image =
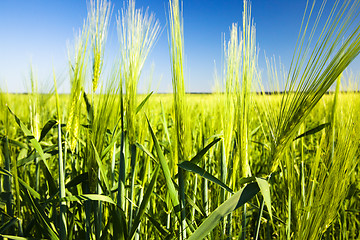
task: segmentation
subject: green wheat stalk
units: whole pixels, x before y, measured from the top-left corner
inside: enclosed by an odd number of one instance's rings
[[[112,7],[110,1],[104,0],[90,0],[90,6],[88,12],[89,16],[88,17],[90,24],[89,28],[91,41],[92,53],[93,60],[92,69],[92,92],[95,93],[97,89],[101,74],[103,65],[104,52],[111,16],[112,11]]]
[[[169,0],[169,12],[170,34],[169,38],[172,79],[174,105],[175,123],[175,134],[176,138],[175,145],[174,165],[188,159],[189,155],[190,138],[188,126],[188,118],[185,117],[187,109],[185,94],[184,71],[184,50],[183,21],[182,12],[180,8],[180,2],[177,0]],[[180,239],[186,239],[186,231],[191,230],[187,228],[185,208],[185,172],[178,166],[179,195],[181,212],[180,213]]]

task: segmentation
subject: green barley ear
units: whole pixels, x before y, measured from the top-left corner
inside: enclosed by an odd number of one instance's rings
[[[225,58],[223,70],[225,93],[224,91],[225,96],[223,99],[223,107],[224,111],[222,113],[222,127],[224,135],[224,152],[225,154],[224,159],[227,165],[231,154],[231,150],[233,142],[233,136],[235,128],[235,84],[239,78],[241,51],[242,43],[242,39],[238,32],[238,28],[237,24],[233,24],[230,33],[230,38],[227,45],[224,40],[224,54]]]
[[[9,134],[9,111],[7,111],[7,107],[6,107],[9,103],[9,94],[4,92],[0,87],[0,121],[2,121],[4,130],[3,134],[4,133],[7,137]]]
[[[175,161],[183,161],[187,159],[188,149],[186,149],[188,140],[187,126],[186,119],[184,118],[186,111],[185,89],[184,78],[183,61],[184,49],[183,44],[184,40],[183,31],[183,22],[182,13],[180,10],[180,4],[178,0],[170,0],[169,2],[170,8],[169,12],[170,16],[170,37],[169,41],[170,45],[171,69],[172,73],[172,80],[174,103],[175,117],[176,139],[177,137],[176,144]]]
[[[282,98],[279,114],[275,123],[274,136],[272,140],[272,157],[274,161],[272,171],[276,170],[279,163],[278,156],[282,154],[285,148],[294,136],[300,125],[338,77],[360,52],[360,34],[359,7],[359,1],[352,1],[348,0],[341,3],[339,1],[335,1],[334,5],[326,20],[324,25],[312,51],[309,49],[313,45],[312,41],[318,26],[323,11],[325,6],[325,1],[321,6],[312,28],[308,34],[311,20],[311,14],[314,10],[315,0],[311,7],[307,6],[305,12],[296,48],[287,78],[285,93]],[[306,21],[307,14],[309,15]]]
[[[126,118],[127,127],[130,144],[134,144],[136,139],[135,130],[135,118],[137,103],[136,96],[137,98],[137,87],[143,65],[159,34],[160,26],[158,22],[153,14],[148,15],[148,11],[143,12],[141,9],[135,9],[135,0],[129,0],[122,10],[117,19],[118,33],[120,43],[121,61],[121,80],[125,85],[125,96]]]
[[[223,119],[224,139],[224,143],[226,158],[229,159],[233,141],[233,135],[236,129],[236,135],[239,157],[234,158],[233,172],[236,173],[239,166],[244,178],[251,175],[248,157],[248,151],[249,107],[251,103],[251,98],[250,98],[252,83],[257,76],[257,54],[255,33],[255,27],[251,19],[251,8],[246,0],[244,6],[242,30],[243,31],[239,32],[237,24],[233,24],[230,33],[230,39],[224,47],[225,62],[224,63],[224,74],[225,96]],[[233,180],[235,182],[235,173]]]
[[[247,1],[244,0],[244,7],[241,32],[237,24],[233,24],[230,33],[230,38],[227,44],[224,43],[224,54],[225,58],[224,65],[224,76],[225,96],[223,104],[222,123],[224,133],[223,156],[221,165],[224,166],[221,171],[222,179],[229,182],[231,188],[236,188],[237,179],[240,177],[247,177],[251,176],[249,160],[249,138],[250,116],[249,118],[251,100],[250,96],[252,82],[256,76],[257,60],[255,31],[255,27],[251,19],[251,8]],[[224,225],[226,234],[231,235],[231,215],[229,215]],[[226,199],[224,190],[222,193],[222,202]],[[246,206],[244,205],[243,215],[246,216]],[[242,230],[246,229],[244,223]],[[245,222],[246,217],[243,217],[243,222]]]
[[[189,128],[190,124],[190,117],[188,114],[188,108],[185,96],[184,69],[184,50],[183,21],[182,12],[180,8],[179,0],[169,0],[169,14],[170,34],[169,38],[172,79],[173,93],[174,103],[173,103],[175,119],[175,135],[176,139],[175,143],[174,160],[175,164],[188,160],[190,154],[191,154],[190,150],[192,146],[191,139],[191,133]],[[186,239],[187,231],[190,232],[186,221],[185,202],[185,172],[178,166],[178,181],[179,187],[180,209],[181,209],[180,216],[180,239]]]
[[[278,112],[280,105],[282,95],[279,95],[285,86],[284,82],[286,78],[286,71],[284,66],[280,60],[276,61],[275,57],[269,58],[265,57],[267,73],[266,91],[265,88],[264,83],[262,83],[260,77],[257,83],[259,93],[255,102],[256,106],[256,109],[260,115],[258,117],[262,124],[262,128],[265,136],[265,128],[269,131],[270,138],[269,140],[274,139],[274,132],[276,124]]]
[[[80,121],[81,99],[86,72],[86,57],[88,34],[88,25],[85,21],[82,32],[79,35],[76,41],[74,62],[70,61],[70,76],[71,90],[69,110],[68,115],[66,127],[69,138],[69,143],[71,151],[74,152],[79,132]]]
[[[110,1],[105,0],[90,0],[90,7],[88,11],[89,26],[90,32],[92,52],[93,56],[92,71],[93,71],[92,75],[92,90],[94,93],[97,89],[102,69],[103,63],[104,51],[106,39],[108,34],[108,30],[109,26],[112,9]]]
[[[338,215],[340,207],[344,203],[350,187],[350,183],[358,162],[356,155],[357,151],[356,145],[358,144],[359,138],[356,132],[357,123],[353,118],[352,114],[347,115],[348,120],[340,122],[337,126],[336,140],[334,149],[331,143],[332,140],[330,136],[330,141],[324,141],[326,145],[319,148],[321,160],[316,163],[312,163],[310,168],[311,178],[307,187],[308,190],[305,203],[298,212],[298,222],[296,232],[295,239],[320,239],[324,233],[330,226]],[[322,208],[326,205],[326,211]]]
[[[38,141],[40,137],[40,121],[39,110],[40,112],[39,105],[39,99],[38,86],[38,82],[32,67],[31,68],[30,76],[31,84],[31,93],[29,96],[30,117],[31,129],[33,135]]]
[[[160,25],[153,14],[149,15],[147,9],[144,13],[142,9],[135,9],[135,0],[129,0],[122,10],[117,19],[118,33],[120,44],[120,88],[121,108],[123,108],[123,94],[125,95],[124,99],[126,130],[126,135],[128,140],[130,153],[130,176],[129,201],[134,202],[136,171],[137,166],[136,162],[139,156],[135,143],[137,139],[141,139],[141,132],[136,128],[137,98],[137,90],[142,68],[149,53],[159,34]],[[131,229],[134,215],[134,208],[130,205],[128,209],[129,221],[129,229]],[[124,200],[123,185],[119,187],[119,205]],[[125,87],[125,93],[121,90]],[[124,163],[124,159],[122,158],[121,162]],[[123,174],[120,178],[124,179]]]
[[[63,157],[61,129],[61,119],[60,104],[59,95],[57,89],[57,84],[55,72],[53,72],[54,90],[55,97],[56,103],[57,116],[58,138],[58,153],[59,185],[59,197],[60,199],[66,197],[65,188],[65,175],[64,171],[66,168],[66,162],[65,162]],[[66,203],[64,202],[60,202],[60,222],[59,231],[60,239],[66,239],[67,232],[66,217],[67,217],[66,212]]]
[[[239,161],[243,178],[251,175],[248,150],[249,146],[250,111],[251,99],[250,95],[251,91],[252,83],[257,76],[257,59],[256,36],[256,31],[255,26],[251,18],[251,7],[247,1],[244,1],[243,23],[242,30],[242,46],[240,49],[242,54],[240,69],[241,73],[240,78],[235,84],[236,98],[236,112],[237,134],[237,139],[240,156]],[[234,169],[236,171],[238,162],[235,158]]]
[[[4,125],[8,125],[7,124],[8,121],[6,120],[7,116],[6,113],[9,111],[5,111],[7,103],[6,99],[6,95],[5,94],[0,87],[0,120]],[[4,132],[2,132],[3,130],[1,129],[1,133],[7,136],[8,133],[7,128],[9,127],[5,126],[3,126],[4,130]],[[0,154],[0,166],[4,166],[4,160],[2,154]],[[0,182],[0,190],[2,190],[2,182]]]

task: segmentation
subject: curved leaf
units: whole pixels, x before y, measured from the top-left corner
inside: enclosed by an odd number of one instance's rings
[[[3,175],[11,177],[12,175],[10,172],[5,169],[0,168],[0,175]]]
[[[256,195],[260,190],[259,185],[255,182],[254,182],[247,185],[241,190],[237,192],[224,202],[216,209],[212,212],[196,230],[187,240],[198,240],[202,239],[208,235],[218,224],[222,219],[232,212],[238,208],[243,205]]]
[[[99,201],[106,202],[115,205],[117,204],[109,197],[104,195],[94,194],[84,194],[82,195],[78,195],[68,196],[60,199],[60,201],[84,201],[88,200],[95,201]]]
[[[192,162],[194,164],[198,163],[201,159],[211,147],[221,140],[221,138],[215,137],[215,139],[200,151],[189,161]]]
[[[11,110],[8,106],[8,108],[9,112],[14,116],[15,120],[20,127],[23,132],[30,142],[32,146],[36,149],[44,163],[47,168],[49,169],[49,167],[43,151],[41,146],[31,132]]]
[[[103,165],[97,150],[93,142],[91,140],[91,143],[95,153],[95,158],[99,168],[101,176],[106,187],[108,194],[111,190],[111,189],[109,185],[109,181],[107,175],[106,176],[106,171]]]
[[[29,146],[26,144],[21,142],[15,141],[17,140],[9,139],[8,137],[8,142],[13,145],[18,146],[20,148],[26,148]],[[6,136],[0,135],[0,139],[3,140],[5,137]]]
[[[5,239],[20,240],[33,240],[34,238],[19,237],[18,236],[4,235],[0,234],[0,237],[3,237]]]
[[[150,97],[153,93],[153,91],[149,93],[145,98],[138,106],[136,109],[136,114],[141,110]]]
[[[179,206],[179,201],[178,197],[177,192],[171,178],[171,175],[170,170],[164,155],[161,149],[157,139],[154,133],[149,121],[147,117],[146,116],[148,124],[148,125],[154,144],[158,157],[159,158],[161,167],[163,171],[166,182],[167,188],[174,207],[175,208]]]
[[[40,226],[45,230],[48,237],[50,237],[51,240],[58,240],[59,238],[57,232],[56,234],[56,230],[52,229],[50,221],[48,217],[44,211],[41,206],[32,196],[28,191],[25,191],[25,195],[28,201],[30,202],[35,213],[36,218]]]
[[[66,188],[70,188],[76,186],[81,183],[86,182],[84,181],[88,181],[89,177],[88,176],[88,172],[85,172],[85,173],[78,175],[69,181],[65,186]]]
[[[129,235],[129,239],[132,239],[133,236],[140,223],[141,219],[149,202],[151,194],[152,194],[154,187],[155,186],[159,171],[159,167],[157,167],[153,175],[149,185],[147,188],[146,192],[141,203],[136,216],[132,225],[131,230]]]
[[[40,143],[51,129],[52,128],[56,125],[57,121],[55,120],[49,120],[45,125],[42,130],[41,133],[39,141]]]
[[[265,180],[261,178],[256,178],[256,180],[258,184],[262,195],[263,195],[265,203],[269,213],[271,220],[272,218],[271,198],[270,193],[270,187],[268,181]]]
[[[157,162],[157,161],[150,151],[144,146],[143,145],[139,143],[135,143],[136,147],[137,147],[150,157],[152,159]]]
[[[210,181],[217,184],[223,188],[231,193],[233,193],[233,190],[220,180],[200,167],[193,163],[189,161],[185,161],[177,165],[179,166],[179,167],[185,170],[193,172],[198,174],[202,177],[205,178]]]
[[[41,196],[37,191],[30,187],[27,183],[22,180],[23,179],[18,178],[19,183],[34,197],[38,199],[42,198],[41,197]]]
[[[330,125],[330,123],[325,123],[323,124],[322,124],[316,127],[311,129],[300,135],[295,138],[294,141],[300,138],[310,135],[314,134],[320,131]]]

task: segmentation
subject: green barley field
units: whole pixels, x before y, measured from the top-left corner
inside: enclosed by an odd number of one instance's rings
[[[287,72],[273,60],[268,60],[267,83],[258,69],[258,52],[249,2],[245,1],[242,23],[232,25],[229,38],[224,44],[224,61],[217,90],[210,94],[187,94],[184,82],[184,46],[181,3],[177,0],[168,1],[168,30],[173,92],[169,94],[146,93],[139,95],[137,90],[142,68],[160,33],[160,25],[152,14],[136,9],[134,0],[128,0],[117,19],[120,50],[120,56],[109,74],[103,71],[105,46],[112,6],[108,0],[91,0],[89,4],[88,16],[69,55],[70,94],[57,93],[57,75],[53,76],[54,91],[47,93],[39,93],[36,79],[32,76],[28,79],[32,87],[28,94],[0,93],[0,239],[30,239],[214,239],[360,239],[360,193],[359,170],[360,95],[357,90],[357,79],[348,73],[347,67],[360,53],[359,1],[336,2],[324,25],[310,21],[310,15],[316,19],[322,11],[313,11],[310,4],[305,13],[293,59]]]

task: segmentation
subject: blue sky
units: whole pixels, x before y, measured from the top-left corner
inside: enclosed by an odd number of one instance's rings
[[[69,92],[68,73],[68,48],[74,41],[74,35],[81,27],[87,13],[87,0],[64,0],[60,1],[50,0],[1,0],[0,5],[0,85],[2,89],[11,92],[25,92],[29,90],[30,64],[34,69],[38,78],[40,91],[46,91],[52,86],[52,73],[53,69],[62,81],[61,92]],[[243,0],[184,0],[183,4],[187,91],[196,92],[210,92],[214,85],[214,61],[220,74],[222,64],[222,37],[224,33],[228,38],[230,25],[235,22],[241,23],[243,7]],[[252,16],[256,25],[257,36],[257,43],[260,49],[259,54],[259,66],[265,75],[266,69],[264,55],[280,57],[285,67],[289,66],[295,45],[306,1],[284,0],[252,0]],[[151,89],[160,92],[171,92],[171,82],[166,13],[168,8],[168,0],[136,0],[137,9],[149,7],[149,11],[155,13],[163,30],[161,35],[148,58],[142,74],[142,80],[139,87],[140,91],[144,91],[149,87],[145,80],[149,78],[153,65],[153,77]],[[112,1],[114,7],[107,48],[108,56],[105,66],[113,66],[112,58],[117,49],[116,15],[123,5],[123,0]],[[360,62],[358,58],[351,66],[355,74],[359,73]]]

